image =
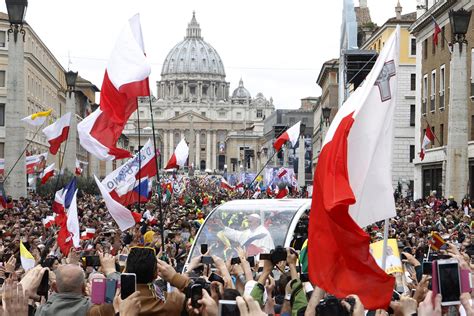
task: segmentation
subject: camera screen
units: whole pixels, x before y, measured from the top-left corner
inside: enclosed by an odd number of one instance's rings
[[[450,263],[448,264],[442,264],[438,265],[439,275],[439,281],[438,279],[440,292],[442,296],[442,302],[459,301],[460,294],[460,281],[458,265],[457,263]]]
[[[125,299],[136,291],[136,275],[134,274],[127,274],[123,273],[125,274],[121,274],[121,299]]]
[[[240,311],[237,306],[235,301],[224,301],[226,302],[220,301],[219,304],[219,316],[240,316]]]

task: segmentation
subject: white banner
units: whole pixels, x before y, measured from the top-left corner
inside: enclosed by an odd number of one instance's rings
[[[140,164],[139,161],[139,153],[141,157],[141,166],[142,168],[154,159],[155,152],[151,140],[149,139],[139,152],[131,158],[124,164],[118,168],[108,175],[102,182],[103,186],[110,192],[120,187],[124,186],[129,186],[131,182],[135,183],[135,177],[138,173]],[[144,174],[141,176],[145,176]]]

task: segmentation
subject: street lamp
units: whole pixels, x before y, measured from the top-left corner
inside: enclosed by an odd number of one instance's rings
[[[325,108],[322,108],[322,112],[324,121],[326,126],[330,123],[329,122],[331,112],[331,108],[327,107],[323,107]]]
[[[70,70],[66,72],[65,73],[67,89],[70,93],[73,92],[75,87],[78,74],[78,72],[74,72]]]
[[[463,8],[456,11],[450,9],[449,16],[451,26],[452,36],[452,44],[457,43],[461,44],[459,45],[460,53],[462,50],[462,44],[464,43],[468,44],[465,36],[468,30],[470,20],[472,11],[467,11]]]
[[[28,0],[6,0],[6,4],[9,18],[10,26],[9,31],[8,29],[8,34],[13,33],[14,37],[14,42],[17,42],[18,33],[23,34],[23,41],[25,41],[25,32],[23,28],[24,20],[26,13],[26,9],[28,4]]]

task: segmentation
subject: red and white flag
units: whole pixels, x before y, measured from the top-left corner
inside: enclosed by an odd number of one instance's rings
[[[175,168],[184,167],[188,158],[189,152],[189,148],[184,138],[183,138],[177,146],[173,154],[169,160],[165,168],[166,169],[171,169]]]
[[[420,160],[423,161],[425,156],[425,153],[428,148],[428,147],[434,140],[434,136],[432,132],[431,127],[428,125],[426,129],[422,144],[420,153],[419,154]]]
[[[121,231],[125,231],[129,228],[135,226],[136,220],[132,212],[111,197],[107,190],[95,176],[95,180],[103,198],[105,202],[107,208],[109,212],[119,227]]]
[[[311,281],[329,293],[339,297],[355,294],[359,296],[365,308],[371,310],[388,307],[393,293],[394,278],[388,275],[378,265],[369,250],[370,236],[361,228],[370,224],[396,215],[393,193],[391,167],[394,111],[396,106],[397,82],[397,74],[400,28],[398,28],[386,42],[375,64],[362,85],[350,96],[337,113],[325,137],[314,176],[313,195],[309,228],[308,253],[308,268]]]
[[[277,178],[281,178],[284,177],[287,173],[288,172],[286,168],[282,167],[278,170],[277,176],[279,177]]]
[[[94,238],[96,230],[93,228],[86,228],[86,230],[81,233],[81,240],[89,240]]]
[[[226,190],[233,190],[236,188],[234,187],[227,182],[223,177],[221,180],[221,188],[222,188]]]
[[[288,190],[286,186],[278,190],[278,192],[275,197],[276,199],[280,199],[285,198],[288,194]]]
[[[47,166],[41,174],[40,176],[41,180],[41,184],[45,184],[48,180],[50,177],[54,176],[55,171],[54,166],[55,168],[55,163],[50,164],[52,165]]]
[[[116,147],[117,142],[130,116],[137,108],[137,97],[150,95],[148,79],[151,69],[144,52],[144,46],[139,15],[137,14],[130,19],[120,35],[110,56],[102,85],[100,97],[100,107],[78,124],[78,132],[81,146],[100,160],[110,160],[127,158],[131,157],[130,152]]]
[[[46,218],[42,219],[42,222],[46,229],[47,229],[54,225],[55,223],[55,216],[46,216]]]
[[[298,140],[300,133],[300,129],[301,121],[298,122],[283,133],[277,138],[273,146],[277,151],[280,151],[282,146],[288,141],[290,141],[292,145],[292,147],[294,147],[298,141]]]
[[[82,174],[83,170],[81,166],[81,161],[79,161],[76,157],[75,169],[75,173],[78,177],[79,176]]]
[[[438,24],[434,18],[435,17],[431,16],[434,23],[433,43],[434,46],[436,46],[438,45],[438,36],[442,31]],[[444,38],[443,39],[444,41]]]
[[[51,154],[55,155],[59,149],[62,142],[66,141],[68,137],[69,130],[71,117],[71,113],[69,112],[60,118],[54,123],[50,125],[43,129],[43,132],[46,136],[47,140],[50,145],[50,150]]]

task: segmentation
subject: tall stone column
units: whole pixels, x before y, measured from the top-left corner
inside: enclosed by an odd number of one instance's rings
[[[187,140],[189,144],[189,165],[193,165],[195,169],[196,166],[195,157],[196,148],[195,137],[194,125],[193,120],[193,115],[191,114],[189,114],[190,128],[189,135],[189,139]]]
[[[169,159],[174,152],[174,130],[171,130],[170,133],[169,137],[170,141],[169,146],[169,151],[167,159]]]
[[[69,172],[74,173],[75,169],[76,156],[77,152],[77,121],[75,113],[76,106],[75,102],[76,100],[75,96],[75,92],[66,92],[66,107],[65,111],[71,113],[71,118],[68,137],[67,142],[67,147],[65,147],[64,160],[62,168],[63,170],[67,169]]]
[[[106,175],[110,174],[113,170],[113,166],[112,161],[106,161],[105,164],[105,168],[106,166],[105,171]]]
[[[162,167],[164,167],[167,162],[167,158],[168,160],[170,156],[169,152],[169,148],[168,144],[169,140],[169,134],[168,130],[165,130],[163,133],[162,140],[163,138],[163,152],[161,157]]]
[[[206,169],[210,169],[212,168],[211,163],[211,134],[209,130],[208,130],[206,134],[207,141],[206,144]]]
[[[200,169],[200,132],[199,130],[194,134],[196,134],[196,138],[195,155],[195,167],[196,169]]]
[[[443,196],[448,196],[453,195],[457,201],[461,201],[464,196],[468,193],[468,99],[468,94],[466,82],[468,80],[467,75],[467,56],[466,51],[469,47],[465,44],[461,53],[459,50],[459,43],[454,43],[452,52],[450,66],[450,95],[449,100],[448,123],[447,161],[446,172],[446,189]]]
[[[217,145],[216,134],[216,130],[212,131],[212,165],[212,169],[213,171],[217,169],[216,159],[217,155]]]
[[[283,163],[283,167],[287,168],[288,166],[289,168],[288,164],[290,147],[287,145],[285,145],[283,149],[284,150],[283,153],[284,162]]]
[[[305,185],[305,146],[304,137],[303,135],[299,137],[298,157],[298,184],[300,187]]]
[[[12,168],[15,162],[22,153],[26,145],[25,138],[26,133],[25,128],[25,123],[20,121],[26,114],[26,104],[24,64],[24,44],[22,34],[18,34],[17,40],[15,43],[13,34],[9,34],[9,38],[7,76],[7,102],[5,108],[5,134],[6,134],[4,150],[5,156],[5,175],[9,172],[11,173],[5,183],[5,188],[6,194],[11,195],[15,200],[22,196],[26,196],[26,178],[25,157],[24,154],[12,171]]]

